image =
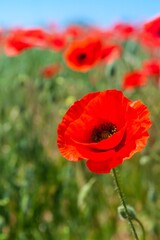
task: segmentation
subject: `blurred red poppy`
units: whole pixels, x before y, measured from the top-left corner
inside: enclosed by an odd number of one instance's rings
[[[116,37],[116,38],[120,38],[122,40],[129,40],[127,39],[131,38],[136,35],[137,32],[135,27],[130,24],[121,22],[116,24],[115,25],[113,28],[113,32]]]
[[[66,50],[64,54],[64,58],[66,62],[67,65],[72,69],[76,71],[84,72],[88,71],[97,64],[101,57],[101,52],[102,44],[99,38],[91,37],[87,37],[84,39],[76,40],[72,42]]]
[[[4,49],[5,53],[9,56],[13,56],[18,54],[20,53],[24,50],[34,47],[38,47],[43,48],[47,46],[47,42],[46,41],[47,37],[47,33],[46,33],[41,29],[16,29],[18,30],[14,30],[10,31],[6,37],[4,44]]]
[[[113,90],[106,90],[106,91],[90,93],[85,96],[80,100],[75,102],[66,113],[58,127],[58,139],[57,141],[60,152],[65,158],[71,161],[87,160],[86,165],[92,172],[99,173],[109,173],[111,169],[122,163],[123,160],[131,158],[135,153],[141,151],[145,146],[149,136],[147,131],[151,125],[149,117],[149,112],[146,106],[138,100],[133,102],[124,96],[121,91]]]
[[[48,79],[54,76],[59,73],[59,72],[61,69],[61,65],[58,63],[52,63],[54,64],[50,64],[46,66],[42,69],[41,74],[42,76]]]
[[[86,34],[87,30],[88,29],[79,25],[71,25],[67,27],[65,31],[65,35],[69,38],[77,38],[82,37]]]
[[[159,48],[160,44],[160,16],[158,16],[154,18],[144,24],[143,27],[141,37],[142,42],[147,45],[152,47],[156,47],[158,46]]]
[[[160,78],[160,59],[150,59],[145,61],[144,61],[143,65],[143,69],[144,73],[148,76],[159,76]]]
[[[133,89],[137,87],[141,87],[145,85],[146,85],[147,81],[147,79],[143,71],[131,71],[133,72],[129,72],[124,76],[123,83],[123,88],[126,89]]]
[[[57,33],[55,32],[51,34],[48,34],[48,47],[56,51],[61,51],[65,48],[67,43],[67,39],[65,35],[66,34],[61,33]]]
[[[102,51],[101,58],[104,62],[108,63],[113,61],[120,57],[122,50],[120,46],[115,44],[108,44],[106,45],[102,48]]]

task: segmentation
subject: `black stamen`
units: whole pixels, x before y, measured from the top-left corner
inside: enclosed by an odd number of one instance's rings
[[[80,53],[78,56],[78,61],[81,62],[82,62],[86,59],[87,55],[84,53]]]
[[[108,122],[104,122],[106,123],[101,124],[97,127],[94,128],[92,132],[91,138],[93,142],[98,142],[102,140],[106,139],[110,137],[117,132],[117,129],[116,125],[113,124]]]

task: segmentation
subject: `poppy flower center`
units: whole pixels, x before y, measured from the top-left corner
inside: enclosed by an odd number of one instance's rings
[[[83,62],[83,60],[85,60],[87,56],[85,53],[80,53],[78,56],[78,60],[79,62]]]
[[[108,122],[104,122],[104,123],[99,125],[99,126],[94,128],[91,135],[91,138],[93,142],[99,142],[110,137],[117,132],[117,128],[116,125],[115,125],[112,123]]]

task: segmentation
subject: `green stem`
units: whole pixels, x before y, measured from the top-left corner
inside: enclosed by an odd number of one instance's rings
[[[143,238],[141,239],[145,240],[145,231],[144,227],[142,223],[138,218],[134,218],[134,219],[139,225],[141,227],[142,233]]]
[[[115,169],[112,169],[112,172],[114,180],[116,185],[116,189],[118,193],[122,204],[125,210],[127,218],[127,220],[130,226],[135,240],[139,240],[139,239],[134,226],[129,215],[126,202],[125,201],[121,188],[118,180],[117,174]]]

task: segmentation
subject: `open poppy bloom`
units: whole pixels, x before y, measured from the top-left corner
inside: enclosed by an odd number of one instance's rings
[[[106,90],[106,91],[90,93],[85,96],[81,99],[73,104],[66,113],[58,127],[58,139],[57,141],[58,147],[62,155],[68,160],[76,162],[80,160],[87,160],[86,164],[90,171],[100,174],[101,173],[109,173],[111,169],[122,163],[123,160],[131,158],[135,153],[141,151],[145,146],[149,136],[147,131],[151,125],[149,117],[149,112],[146,106],[138,100],[133,102],[124,96],[121,91],[113,90]]]
[[[78,71],[84,72],[88,71],[94,66],[95,66],[100,59],[101,55],[101,52],[102,44],[99,38],[98,39],[94,37],[85,37],[87,38],[83,39],[72,41],[68,48],[66,50],[64,54],[64,57],[67,65],[72,69]]]
[[[127,73],[124,77],[123,84],[123,88],[126,89],[133,89],[138,87],[142,87],[142,86],[146,85],[147,80],[146,76],[143,71],[140,71],[136,70],[138,71],[134,71]]]

